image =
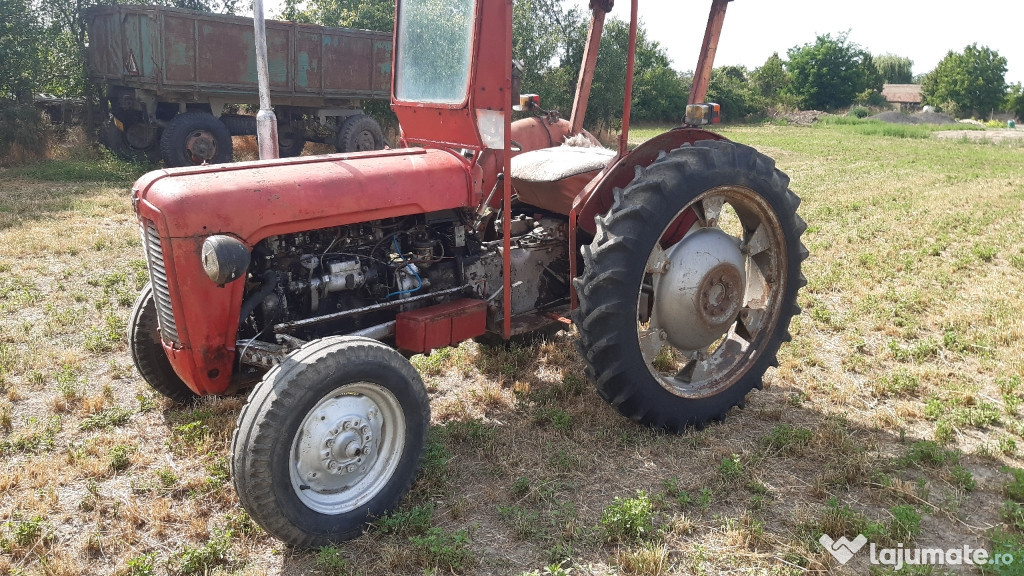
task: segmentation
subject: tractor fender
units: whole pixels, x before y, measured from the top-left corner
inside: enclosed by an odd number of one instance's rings
[[[479,177],[465,159],[453,152],[440,150],[404,149],[159,170],[144,175],[134,184],[132,197],[150,256],[151,275],[166,287],[179,340],[162,344],[176,373],[197,394],[222,394],[231,386],[236,338],[245,282],[236,281],[218,287],[205,273],[200,256],[204,240],[214,233],[236,237],[249,248],[269,236],[477,205],[480,200]],[[163,270],[153,273],[154,248],[159,249],[159,260]]]
[[[597,231],[593,219],[598,215],[607,213],[613,202],[613,191],[617,188],[624,188],[635,178],[635,167],[647,167],[656,160],[662,152],[668,152],[685,144],[705,140],[726,140],[723,136],[699,128],[680,127],[651,138],[626,155],[621,157],[590,182],[574,200],[572,209],[576,216],[576,227],[592,235]]]

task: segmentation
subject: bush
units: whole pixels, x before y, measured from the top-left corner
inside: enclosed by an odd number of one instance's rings
[[[0,165],[13,165],[22,164],[34,158],[43,156],[46,151],[47,138],[40,136],[46,130],[40,115],[32,105],[21,104],[10,100],[0,99]]]

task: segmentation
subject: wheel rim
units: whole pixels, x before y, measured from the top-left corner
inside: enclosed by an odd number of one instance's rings
[[[370,382],[358,382],[337,388],[322,398],[306,415],[293,438],[289,466],[292,487],[300,501],[310,509],[323,514],[339,514],[351,511],[367,503],[387,484],[398,466],[404,449],[405,419],[400,403],[393,393],[381,386]]]
[[[189,133],[185,140],[185,154],[189,161],[197,165],[211,160],[216,156],[217,150],[217,142],[215,136],[208,130],[197,129]]]
[[[357,151],[370,151],[376,149],[376,141],[373,134],[368,130],[363,130],[357,134],[355,141],[355,147]]]
[[[785,237],[775,212],[760,195],[745,187],[724,187],[707,191],[681,210],[665,228],[649,254],[645,273],[638,292],[637,315],[637,334],[641,352],[649,370],[662,387],[679,396],[694,398],[712,396],[731,386],[759,357],[780,316],[786,263]]]

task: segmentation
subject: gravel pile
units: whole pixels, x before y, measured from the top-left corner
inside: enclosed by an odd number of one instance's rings
[[[920,112],[911,114],[894,111],[888,111],[870,117],[870,118],[893,124],[954,124],[955,120],[949,116],[944,114],[933,112]]]

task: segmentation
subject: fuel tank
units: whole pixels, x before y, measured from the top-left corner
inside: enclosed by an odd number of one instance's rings
[[[244,282],[235,281],[218,288],[205,273],[201,261],[201,247],[208,235],[225,234],[238,238],[249,247],[270,236],[454,208],[475,206],[481,199],[479,168],[474,171],[466,160],[453,152],[415,148],[241,163],[203,167],[159,170],[143,175],[133,187],[132,202],[139,220],[159,317],[163,346],[176,372],[197,395],[224,393],[230,386]]]

